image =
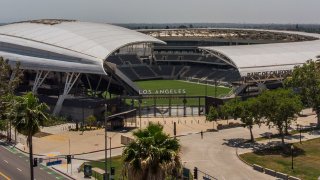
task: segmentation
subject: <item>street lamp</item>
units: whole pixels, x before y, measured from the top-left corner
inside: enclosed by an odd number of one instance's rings
[[[108,135],[109,141],[109,161],[110,171],[110,175],[109,176],[111,177],[112,161],[111,158],[112,157],[111,154],[111,143],[112,137],[109,137]]]
[[[294,169],[293,164],[293,155],[294,147],[295,146],[291,145],[291,152],[292,164],[291,169],[293,170]]]
[[[108,115],[107,108],[107,104],[105,104],[105,118],[104,122],[105,128],[105,176],[107,176],[107,137],[108,139],[107,132],[107,123]]]

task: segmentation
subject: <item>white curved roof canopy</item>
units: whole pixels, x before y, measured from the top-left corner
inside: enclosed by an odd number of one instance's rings
[[[164,43],[164,42],[150,36],[131,30],[113,25],[73,21],[62,21],[53,25],[41,23],[28,22],[16,23],[3,26],[0,26],[0,48],[0,55],[11,61],[20,61],[22,68],[67,72],[74,72],[100,74],[105,74],[103,66],[103,62],[110,54],[118,49],[127,45],[141,43]],[[23,53],[20,51],[27,51],[27,55]],[[2,49],[6,47],[8,51]]]
[[[199,48],[206,50],[215,54],[219,54],[223,57],[238,69],[242,77],[246,77],[248,73],[263,72],[271,71],[292,70],[294,66],[299,65],[304,63],[308,60],[316,58],[320,53],[320,40],[319,40],[297,42],[281,43],[264,44],[250,45],[228,46],[223,46],[201,47]],[[281,32],[286,33],[303,35],[315,37],[320,39],[320,34],[315,34],[298,32],[278,31],[272,31],[275,32]]]

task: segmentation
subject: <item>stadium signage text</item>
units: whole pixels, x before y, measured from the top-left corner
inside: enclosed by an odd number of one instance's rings
[[[139,94],[142,95],[149,95],[153,94],[162,95],[180,94],[186,94],[186,89],[168,89],[152,90],[145,89],[143,90],[139,90]]]
[[[287,75],[292,73],[292,70],[279,70],[275,71],[269,71],[259,72],[255,72],[247,73],[247,77],[264,77],[271,76],[275,76],[279,77],[277,76]]]

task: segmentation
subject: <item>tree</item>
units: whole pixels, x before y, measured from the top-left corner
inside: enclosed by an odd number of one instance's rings
[[[163,126],[150,123],[146,129],[142,129],[134,132],[134,141],[129,144],[123,151],[124,169],[124,173],[129,179],[142,180],[146,179],[153,180],[160,180],[164,179],[169,176],[175,176],[180,173],[181,167],[181,163],[179,154],[180,152],[180,145],[178,140],[169,136],[163,132]]]
[[[242,110],[240,104],[241,100],[239,98],[236,98],[232,99],[226,102],[221,108],[221,114],[225,117],[227,118],[231,116],[232,117],[235,119],[237,119],[240,115]]]
[[[318,61],[313,61],[311,60],[301,66],[296,66],[294,69],[291,77],[287,78],[285,82],[286,86],[292,87],[296,88],[296,89],[301,96],[303,103],[310,107],[312,107],[315,112],[316,112],[317,116],[317,125],[320,126],[320,62]]]
[[[20,133],[27,136],[27,140],[29,147],[29,154],[30,170],[31,178],[32,180],[34,179],[33,168],[33,158],[32,137],[33,135],[40,131],[40,126],[43,126],[44,122],[47,118],[45,111],[48,110],[48,106],[46,104],[42,103],[39,102],[38,98],[34,97],[36,96],[30,92],[20,97],[16,97],[14,103],[14,107],[16,112],[17,112],[15,121],[13,123],[19,133]]]
[[[89,124],[90,129],[90,131],[92,126],[95,122],[96,124],[96,117],[93,115],[88,116],[86,119],[85,118],[87,124]]]
[[[8,109],[10,109],[10,103],[12,99],[13,96],[14,98],[14,91],[18,85],[19,85],[22,74],[22,72],[19,67],[20,67],[20,63],[17,63],[15,68],[12,69],[10,65],[9,66],[8,61],[5,61],[1,56],[0,58],[0,129],[2,130],[6,130],[7,128],[8,136],[8,140],[11,141],[11,121],[6,117]]]
[[[262,108],[260,109],[264,110],[260,113],[266,118],[267,122],[267,126],[271,124],[275,126],[279,132],[280,135],[282,140],[282,144],[284,145],[284,139],[285,131],[296,118],[296,114],[298,114],[302,109],[303,108],[302,103],[298,95],[294,94],[293,90],[279,89],[278,90],[268,91],[264,91],[257,99],[261,102]]]
[[[213,122],[213,129],[214,127],[214,122],[217,121],[218,117],[219,119],[219,113],[217,109],[213,106],[210,106],[208,114],[206,116],[206,120],[210,122]]]
[[[261,116],[262,118],[261,112],[261,108],[260,104],[261,104],[257,98],[251,98],[247,100],[239,103],[238,104],[238,108],[240,112],[239,117],[241,122],[244,123],[244,127],[246,127],[249,129],[250,133],[250,138],[251,142],[254,142],[254,138],[252,130],[253,129],[253,125],[258,124],[260,125],[261,121]]]

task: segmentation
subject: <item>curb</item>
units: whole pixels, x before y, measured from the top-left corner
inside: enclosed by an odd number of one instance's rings
[[[236,147],[236,154],[239,160],[241,160],[241,161],[249,166],[253,167],[253,165],[243,160],[244,159],[240,157],[238,153],[238,147]]]
[[[239,156],[238,151],[238,147],[236,147],[236,154],[238,158],[238,159],[244,163],[249,166],[254,167],[253,164],[251,164],[247,162]],[[274,177],[276,176],[272,176],[272,175],[261,172],[260,173],[264,174]],[[275,172],[278,172],[274,170],[272,170]],[[289,178],[290,175],[287,174]],[[262,168],[267,169],[265,167]]]
[[[52,169],[60,173],[61,174],[62,174],[70,179],[75,180],[77,180],[75,178],[57,169],[53,167],[52,168]]]

